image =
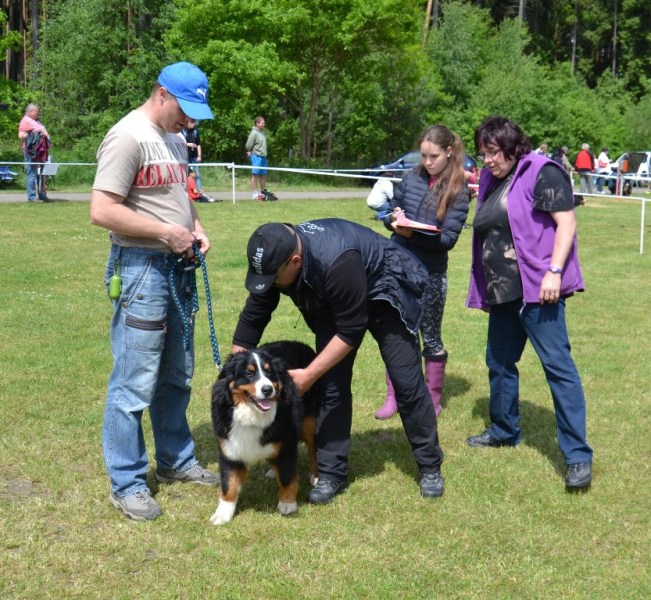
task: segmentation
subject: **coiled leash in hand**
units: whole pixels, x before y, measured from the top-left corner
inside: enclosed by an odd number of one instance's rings
[[[193,315],[199,310],[199,303],[196,282],[196,275],[197,263],[188,263],[185,255],[177,256],[173,266],[168,273],[168,282],[174,302],[181,316],[183,327],[183,338],[185,351],[189,350],[191,339],[191,328]],[[214,363],[219,371],[222,365],[214,324],[211,296],[206,266],[205,257],[201,251],[199,242],[195,240],[192,247],[195,256],[202,270],[210,330],[210,337]],[[188,294],[184,303],[179,297],[175,285],[175,276],[177,272],[185,272],[188,278],[187,287]]]

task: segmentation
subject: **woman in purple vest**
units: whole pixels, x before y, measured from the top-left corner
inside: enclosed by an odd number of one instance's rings
[[[489,312],[486,361],[489,371],[490,395],[490,425],[483,433],[467,438],[470,447],[516,446],[520,441],[519,412],[519,377],[517,365],[528,339],[541,361],[554,403],[559,447],[568,466],[564,484],[571,490],[589,487],[592,479],[592,451],[586,439],[586,404],[580,377],[570,353],[570,345],[565,320],[565,300],[575,292],[583,291],[584,286],[577,253],[576,225],[572,186],[567,174],[558,164],[544,156],[533,153],[528,139],[517,124],[503,117],[493,116],[485,120],[475,131],[475,144],[485,166],[481,173],[476,213],[473,224],[472,267],[467,306]]]

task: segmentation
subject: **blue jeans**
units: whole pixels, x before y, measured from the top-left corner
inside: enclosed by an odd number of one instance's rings
[[[374,209],[375,213],[375,218],[378,220],[384,220],[392,211],[390,204],[390,202],[386,202],[379,207]]]
[[[520,442],[519,413],[519,375],[517,364],[529,339],[542,364],[553,399],[556,418],[558,444],[567,464],[592,461],[592,450],[586,441],[586,405],[580,377],[570,353],[570,346],[565,319],[565,300],[561,299],[557,304],[531,304],[523,305],[521,300],[490,307],[486,363],[489,369],[490,397],[489,407],[491,423],[489,431],[492,438],[514,445]]]
[[[603,187],[606,180],[604,176],[600,175],[595,178],[595,182],[597,187],[597,192],[600,193],[603,191]]]
[[[194,368],[194,344],[184,350],[182,317],[175,305],[168,284],[168,272],[175,255],[139,248],[121,248],[113,244],[109,258],[106,275],[107,288],[118,256],[121,264],[122,292],[119,299],[113,301],[114,309],[110,332],[114,366],[109,380],[103,428],[103,447],[105,463],[111,482],[111,491],[118,496],[125,496],[147,489],[148,460],[141,422],[143,411],[149,409],[155,447],[155,459],[162,468],[183,471],[195,466],[194,443],[186,417],[191,391],[190,384]],[[175,285],[182,302],[184,298],[186,272],[175,274]]]
[[[38,165],[31,162],[31,158],[25,154],[24,157],[25,163],[24,167],[26,175],[26,183],[27,199],[32,202],[42,195],[42,189],[39,183]]]

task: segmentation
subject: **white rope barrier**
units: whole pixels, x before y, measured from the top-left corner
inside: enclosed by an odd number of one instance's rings
[[[236,203],[236,173],[237,169],[248,170],[263,168],[270,171],[322,176],[351,178],[356,179],[376,180],[380,178],[385,178],[395,182],[400,181],[400,178],[363,174],[378,171],[379,167],[362,169],[308,169],[284,167],[255,167],[251,165],[237,164],[233,162],[202,162],[189,165],[202,168],[209,167],[223,167],[231,171],[232,202]],[[606,195],[598,193],[591,194],[575,190],[574,195],[598,198],[621,199],[640,201],[641,207],[640,255],[644,250],[644,233],[645,227],[646,205],[651,199],[637,196],[626,196],[621,194],[624,182],[628,181],[643,182],[651,182],[651,176],[639,176],[635,174],[603,174],[589,173],[592,178],[602,177],[606,180],[617,179],[616,191],[620,191],[620,194],[612,194]],[[51,165],[58,167],[73,166],[97,166],[92,162],[53,162],[30,163],[40,166]],[[2,161],[0,167],[9,165],[24,166],[29,163],[22,161]],[[469,184],[470,188],[477,189],[477,184]],[[392,169],[391,171],[406,170],[410,169]]]

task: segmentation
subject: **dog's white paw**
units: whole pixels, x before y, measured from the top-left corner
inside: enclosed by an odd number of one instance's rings
[[[274,469],[273,468],[269,468],[266,473],[265,475],[266,477],[271,479],[275,479],[276,475],[276,473]]]
[[[309,481],[313,488],[314,487],[317,485],[318,481],[318,477],[311,475],[310,474]]]
[[[278,504],[278,509],[280,513],[284,515],[288,515],[297,512],[298,508],[297,502],[287,503],[280,501]]]
[[[220,500],[217,508],[214,514],[211,516],[210,521],[213,525],[222,525],[227,523],[231,521],[234,515],[236,507],[236,503]]]

